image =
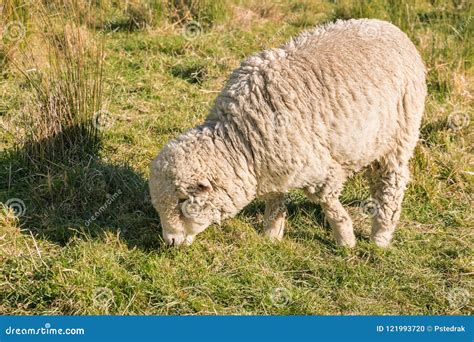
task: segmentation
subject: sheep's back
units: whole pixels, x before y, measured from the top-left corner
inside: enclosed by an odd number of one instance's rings
[[[389,23],[376,20],[351,20],[338,22],[303,33],[278,49],[271,49],[250,57],[234,73],[218,98],[210,119],[223,121],[234,126],[250,148],[262,173],[276,177],[286,177],[289,183],[301,183],[316,166],[324,168],[325,163],[337,162],[348,170],[356,170],[379,158],[405,139],[404,135],[413,135],[418,129],[426,90],[424,65],[414,45],[404,33]]]

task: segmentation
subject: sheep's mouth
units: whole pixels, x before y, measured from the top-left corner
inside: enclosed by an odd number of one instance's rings
[[[192,244],[195,238],[195,235],[188,235],[182,234],[168,235],[164,234],[163,238],[164,238],[166,245],[170,246],[171,247],[178,247],[182,245],[184,246],[188,246]]]

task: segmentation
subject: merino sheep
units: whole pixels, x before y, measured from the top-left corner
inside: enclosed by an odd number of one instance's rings
[[[167,144],[151,165],[150,188],[152,202],[159,214],[165,242],[172,245],[191,244],[196,235],[212,224],[235,215],[256,197],[265,199],[265,235],[272,239],[282,239],[285,217],[284,194],[293,189],[303,189],[311,201],[320,203],[338,244],[351,247],[356,243],[351,219],[338,198],[346,178],[366,167],[372,197],[379,207],[373,221],[371,238],[378,246],[388,246],[399,218],[403,196],[409,177],[408,163],[417,142],[426,94],[425,67],[414,45],[404,33],[388,22],[363,19],[335,22],[304,32],[281,47],[267,50],[249,57],[233,72],[204,123],[189,130]]]

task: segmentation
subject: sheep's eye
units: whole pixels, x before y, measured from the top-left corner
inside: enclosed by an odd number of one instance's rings
[[[178,199],[177,203],[178,203],[179,205],[183,203],[188,199],[183,198],[185,199]]]

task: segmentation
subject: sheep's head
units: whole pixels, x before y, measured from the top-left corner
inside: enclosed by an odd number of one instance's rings
[[[165,148],[152,163],[149,183],[152,202],[160,217],[165,242],[170,245],[177,246],[183,244],[189,245],[193,242],[196,235],[206,229],[211,223],[220,222],[220,212],[216,205],[215,192],[211,183],[203,171],[194,165],[189,158],[183,158],[183,153],[179,149]],[[177,159],[176,154],[180,155]]]

